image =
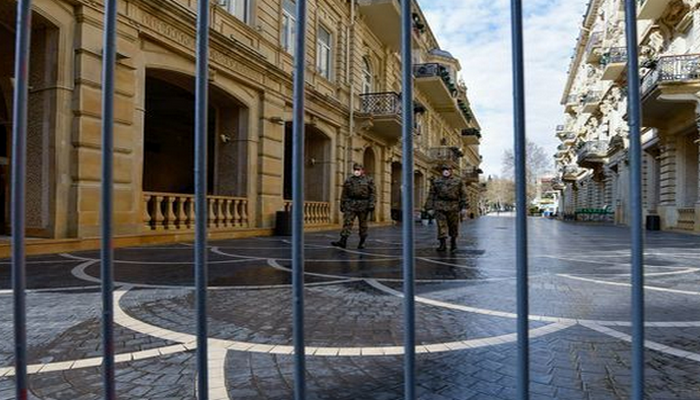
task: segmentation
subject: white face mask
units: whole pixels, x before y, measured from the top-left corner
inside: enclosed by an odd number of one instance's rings
[[[354,176],[359,177],[362,175],[362,171],[360,170],[354,170],[353,172]]]
[[[451,171],[449,170],[443,170],[442,175],[445,177],[449,177],[451,175]]]

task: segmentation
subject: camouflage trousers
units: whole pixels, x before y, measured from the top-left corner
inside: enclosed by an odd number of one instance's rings
[[[458,237],[459,226],[460,220],[460,213],[457,211],[439,211],[435,210],[435,218],[437,222],[438,228],[438,239],[442,239],[447,237],[449,232],[449,237]]]
[[[367,223],[369,211],[346,211],[343,215],[343,227],[340,234],[341,236],[346,237],[350,236],[354,222],[356,217],[359,221],[359,237],[367,237],[368,227]]]

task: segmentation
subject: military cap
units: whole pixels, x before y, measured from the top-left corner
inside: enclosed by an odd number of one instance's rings
[[[364,168],[361,164],[357,163],[354,163],[353,166],[353,170],[364,170]]]

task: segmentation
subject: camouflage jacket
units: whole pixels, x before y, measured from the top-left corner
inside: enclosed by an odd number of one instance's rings
[[[453,176],[447,178],[441,176],[432,181],[429,194],[425,206],[425,210],[448,211],[453,211],[458,212],[467,208],[467,200],[466,191],[460,178]]]
[[[353,175],[346,180],[343,187],[340,206],[342,212],[354,211],[357,212],[362,212],[371,210],[375,208],[375,185],[373,179],[367,176],[363,176],[357,177]]]

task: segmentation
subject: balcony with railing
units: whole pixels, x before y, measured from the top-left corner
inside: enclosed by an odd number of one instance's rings
[[[472,118],[471,112],[465,98],[459,98],[460,91],[457,84],[453,81],[448,66],[438,63],[428,63],[424,64],[414,64],[413,69],[416,86],[419,90],[429,97],[436,112],[446,119],[448,123],[458,129],[463,129],[469,127],[469,122]]]
[[[592,32],[587,43],[584,53],[585,53],[586,61],[589,63],[598,63],[602,56],[602,50],[601,52],[602,45],[603,31]]]
[[[608,141],[600,140],[590,141],[584,142],[577,152],[578,162],[577,160],[578,165],[584,168],[593,168],[604,165],[608,154]]]
[[[400,2],[397,0],[358,0],[358,9],[363,16],[365,22],[370,30],[382,41],[390,48],[395,51],[399,51],[401,43],[401,17]]]
[[[576,140],[578,135],[574,132],[566,132],[566,134],[561,139],[563,143],[563,144],[568,145],[574,144]]]
[[[449,68],[443,64],[437,63],[427,63],[423,64],[414,64],[413,71],[417,87],[433,99],[437,104],[438,108],[450,106],[454,106],[455,98],[457,91],[457,87],[450,75]]]
[[[568,130],[564,130],[566,131],[561,131],[556,134],[557,138],[561,141],[565,143],[575,141],[576,137],[576,133]]]
[[[643,96],[647,94],[659,85],[666,84],[700,83],[700,54],[687,54],[683,55],[677,55],[660,57],[656,62],[655,68],[646,75],[643,80],[641,89]]]
[[[554,178],[551,182],[552,189],[555,190],[559,191],[565,189],[565,185],[563,181],[559,178]]]
[[[402,122],[401,118],[402,110],[402,106],[401,95],[395,92],[383,92],[381,93],[368,93],[360,95],[361,103],[361,110],[369,119],[368,123],[369,129],[378,135],[389,140],[396,140],[401,137],[402,131]]]
[[[595,111],[598,107],[602,98],[602,91],[588,91],[581,99],[581,103],[582,107],[581,111],[584,113],[591,113]]]
[[[560,176],[564,182],[574,182],[577,180],[581,170],[578,166],[573,164],[569,164],[562,167],[560,171],[562,175]]]
[[[464,183],[468,185],[474,183],[479,183],[479,179],[480,171],[481,170],[476,167],[466,167],[462,173],[462,178]]]
[[[190,231],[194,229],[196,217],[194,207],[195,195],[189,194],[150,192],[143,192],[143,222],[146,231],[164,232],[185,231]],[[209,229],[224,229],[247,228],[249,224],[248,199],[239,197],[217,196],[209,195],[207,199],[207,225]]]
[[[652,126],[659,122],[666,121],[671,115],[688,114],[694,113],[696,104],[693,99],[695,94],[700,92],[700,54],[686,54],[682,55],[664,56],[659,58],[654,62],[653,69],[646,74],[642,80],[641,88],[642,100],[642,111],[643,123]],[[687,96],[687,101],[670,102],[659,99],[665,93],[679,97]]]
[[[637,0],[638,15],[638,19],[643,20],[654,20],[660,18],[666,8],[672,0]]]
[[[580,101],[580,95],[578,94],[571,94],[566,98],[565,105],[565,111],[569,113],[574,111],[577,106],[579,105]]]
[[[627,51],[626,47],[613,47],[608,50],[601,58],[600,62],[604,67],[603,73],[601,79],[605,81],[613,81],[617,80],[625,69],[627,62]]]
[[[439,146],[428,149],[428,156],[431,162],[435,165],[447,164],[456,170],[459,166],[459,161],[464,155],[461,149],[457,147],[451,146]]]
[[[401,13],[399,0],[357,0],[358,10],[363,15],[364,20],[368,27],[376,36],[381,41],[392,50],[397,52],[400,51],[401,41]],[[412,43],[414,48],[419,47],[420,35],[424,33],[426,29],[426,22],[422,20],[421,16],[418,12],[413,12],[411,17],[412,21],[412,32],[413,38]]]
[[[464,140],[465,144],[471,145],[475,145],[480,143],[482,136],[480,129],[475,127],[472,127],[461,130],[461,134]]]

